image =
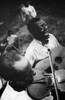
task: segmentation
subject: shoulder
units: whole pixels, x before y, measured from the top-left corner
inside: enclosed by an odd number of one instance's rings
[[[49,33],[48,32],[49,36],[49,40],[50,39],[58,41],[57,39],[53,34]]]
[[[53,47],[55,47],[59,45],[60,45],[57,39],[53,34],[49,33],[49,40],[48,38],[49,42],[48,44]]]
[[[50,37],[55,37],[53,34],[49,33],[48,33]]]

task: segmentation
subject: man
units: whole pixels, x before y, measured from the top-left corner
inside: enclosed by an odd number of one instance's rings
[[[37,12],[35,17],[34,15],[36,14],[30,11],[33,11],[28,9],[32,9],[31,8],[29,4],[27,7],[24,6],[21,8],[24,13],[28,16],[30,16],[31,13],[31,16],[28,23],[27,22],[27,27],[29,31],[32,35],[34,39],[33,40],[30,44],[26,51],[25,57],[30,61],[30,62],[32,66],[35,60],[36,62],[36,58],[38,60],[39,59],[40,60],[48,57],[48,50],[49,48],[52,53],[52,50],[58,46],[60,46],[59,42],[57,40],[53,34],[49,33],[48,28],[48,27],[44,21],[38,17],[37,16]],[[35,11],[34,8],[33,10]],[[33,54],[33,58],[32,56]]]
[[[7,80],[7,84],[5,89],[1,97],[1,100],[11,100],[9,99],[14,100],[20,100],[22,97],[22,100],[26,100],[26,96],[28,99],[28,100],[32,100],[31,99],[28,95],[26,89],[27,87],[31,82],[33,78],[32,79],[33,73],[31,69],[30,64],[25,57],[24,57],[19,54],[18,55],[16,51],[10,51],[5,54],[3,54],[0,60],[1,61],[0,64],[0,76],[6,80]]]
[[[21,54],[20,54],[19,50],[16,49],[20,48],[15,44],[18,44],[17,38],[18,39],[17,35],[12,33],[12,31],[8,31],[8,36],[7,38],[8,44],[4,51],[4,52],[0,57],[0,70],[1,68],[0,72],[0,76],[6,80],[7,84],[5,88],[3,94],[2,92],[1,100],[6,100],[4,99],[8,100],[12,99],[10,100],[21,100],[19,99],[26,100],[32,100],[28,95],[26,90],[27,86],[31,83],[33,77],[32,76],[32,71],[30,65],[30,64],[25,57]],[[2,82],[1,80],[0,84],[0,88],[1,88],[3,87]]]
[[[31,69],[30,63],[28,61],[24,56],[23,58],[20,54],[16,54],[18,53],[14,51],[10,51],[5,54],[3,54],[1,59],[0,60],[1,61],[0,64],[0,76],[6,80],[7,80],[7,84],[1,96],[1,100],[11,100],[9,99],[14,100],[22,100],[20,99],[25,100],[36,100],[34,99],[30,96],[28,95],[27,88],[32,82],[34,73],[33,72]],[[51,94],[50,96],[49,96],[42,100],[44,100],[48,98],[52,98]]]

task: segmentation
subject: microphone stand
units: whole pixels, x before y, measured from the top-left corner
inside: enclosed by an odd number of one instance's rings
[[[55,73],[52,62],[51,53],[50,49],[48,49],[49,59],[51,68],[53,80],[54,80],[54,86],[57,98],[57,100],[59,100],[59,98],[57,86],[55,75]]]

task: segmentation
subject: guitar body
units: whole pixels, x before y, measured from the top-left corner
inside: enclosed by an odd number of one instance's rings
[[[64,47],[60,45],[59,46],[53,49],[51,53],[52,61],[52,63],[57,65],[58,67],[58,69],[65,69],[65,47]],[[44,71],[45,70],[48,68],[49,68],[50,64],[49,58],[50,57],[46,58],[37,63],[35,67],[36,68]],[[60,63],[55,62],[55,58],[58,57],[59,55],[62,59],[62,62]]]

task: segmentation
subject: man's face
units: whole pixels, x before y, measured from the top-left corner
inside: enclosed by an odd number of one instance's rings
[[[48,28],[48,27],[45,22],[45,21],[41,19],[37,22],[36,22],[39,27],[41,30],[42,31],[43,31]]]

